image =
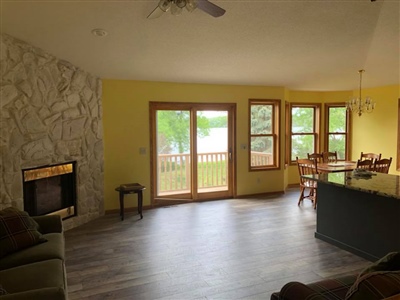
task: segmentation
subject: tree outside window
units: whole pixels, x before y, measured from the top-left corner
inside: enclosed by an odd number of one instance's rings
[[[249,141],[250,149],[250,170],[256,170],[275,169],[279,167],[279,122],[280,100],[259,100],[249,99],[249,113],[250,143]]]
[[[302,158],[306,158],[308,153],[318,152],[319,148],[319,133],[320,111],[320,104],[292,104],[290,109],[291,125],[291,136],[290,145],[291,153],[290,157],[292,162],[296,161],[296,157]]]
[[[337,151],[338,159],[341,160],[345,160],[348,156],[348,143],[349,120],[350,116],[344,104],[325,104],[326,134],[326,139],[325,143],[326,145],[326,149],[331,152]]]

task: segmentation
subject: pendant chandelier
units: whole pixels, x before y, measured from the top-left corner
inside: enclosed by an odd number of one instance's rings
[[[364,70],[359,70],[358,72],[360,76],[359,97],[355,97],[346,102],[346,106],[348,111],[356,113],[360,116],[364,113],[370,113],[374,110],[375,106],[375,104],[370,97],[366,97],[365,99],[362,99],[362,87],[361,89],[362,83],[362,74],[366,71]]]

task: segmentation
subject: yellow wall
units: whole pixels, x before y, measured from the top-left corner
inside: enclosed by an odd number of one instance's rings
[[[237,153],[237,196],[280,191],[285,189],[284,171],[282,166],[281,170],[248,172],[248,150],[241,150],[239,144],[248,144],[248,98],[263,99],[282,99],[281,114],[282,128],[284,128],[284,103],[285,89],[280,87],[240,86],[168,83],[114,80],[103,80],[103,117],[105,153],[105,211],[119,208],[117,192],[113,189],[122,183],[133,182],[138,182],[146,186],[148,190],[144,192],[144,205],[150,205],[150,156],[149,149],[150,145],[149,128],[149,101],[202,102],[236,103],[237,107],[236,149]],[[146,155],[139,155],[139,147],[145,147],[147,151]],[[127,206],[136,206],[136,200],[126,201]],[[281,146],[284,141],[284,129],[282,130]],[[281,165],[285,159],[281,155]],[[257,178],[261,178],[258,184]]]
[[[237,103],[237,128],[236,140],[237,162],[237,196],[281,191],[285,190],[288,184],[298,183],[298,173],[296,165],[284,169],[285,122],[284,118],[285,100],[291,102],[312,102],[316,103],[335,102],[344,102],[359,91],[326,92],[290,91],[282,87],[241,86],[169,83],[112,80],[103,80],[103,117],[105,152],[105,211],[119,208],[118,196],[114,189],[121,183],[138,182],[148,187],[144,194],[144,205],[150,205],[150,166],[149,101],[182,102],[202,102]],[[368,152],[381,152],[384,157],[392,156],[394,160],[391,169],[391,173],[395,173],[397,142],[397,100],[399,96],[400,86],[391,86],[365,90],[362,94],[371,96],[377,103],[375,111],[362,117],[354,116],[352,120],[352,130],[351,159],[357,159],[361,151]],[[281,170],[252,172],[248,172],[248,151],[239,149],[241,144],[248,144],[248,102],[249,98],[260,99],[281,99]],[[136,200],[126,201],[127,207],[136,206]],[[321,132],[323,132],[324,118],[324,105],[322,109]],[[140,155],[139,150],[143,146],[147,151],[145,155]],[[321,149],[324,147],[322,138]],[[257,183],[259,177],[261,183]]]
[[[398,100],[400,97],[400,86],[388,86],[362,90],[362,97],[369,96],[376,102],[376,108],[371,114],[363,114],[362,116],[354,115],[352,119],[352,147],[351,156],[352,160],[358,160],[361,151],[366,152],[381,153],[383,158],[393,157],[390,174],[399,174],[396,170],[397,158],[397,137],[398,115]],[[358,96],[359,91],[354,91],[354,96]]]

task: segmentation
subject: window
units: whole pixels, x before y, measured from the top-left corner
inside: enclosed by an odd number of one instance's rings
[[[277,169],[279,168],[279,132],[280,104],[280,100],[263,100],[249,99],[249,128],[250,132],[249,137],[249,143],[250,171],[260,170]]]
[[[337,104],[325,104],[325,118],[326,122],[325,127],[325,150],[332,152],[337,151],[338,159],[341,160],[347,160],[349,156],[349,133],[350,115],[347,111],[346,107],[344,103]]]
[[[320,129],[320,104],[291,104],[290,111],[291,122],[290,123],[290,158],[291,162],[295,161],[297,157],[302,158],[306,158],[308,153],[319,152],[320,139],[319,135]]]

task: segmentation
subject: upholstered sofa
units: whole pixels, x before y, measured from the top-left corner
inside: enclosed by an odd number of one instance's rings
[[[284,285],[280,291],[271,295],[271,300],[351,300],[376,300],[381,299],[400,300],[400,252],[392,252],[376,262],[356,275],[349,275],[320,281],[308,284],[304,284],[299,282],[290,282]]]
[[[60,216],[54,215],[34,217],[29,217],[26,213],[9,208],[0,212],[0,300],[13,299],[27,299],[31,300],[42,299],[50,299],[55,300],[68,298],[67,293],[67,285],[65,265],[65,248],[62,222]]]

